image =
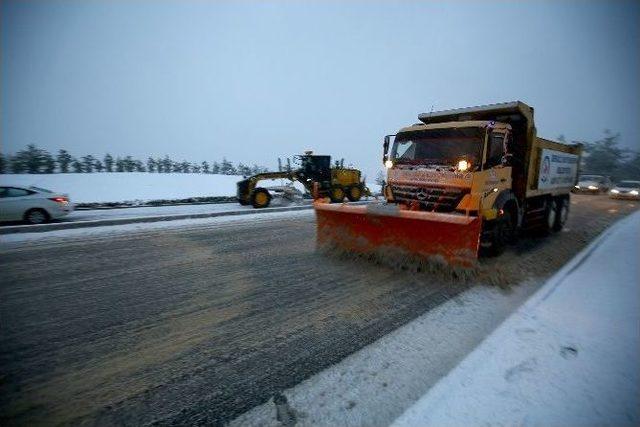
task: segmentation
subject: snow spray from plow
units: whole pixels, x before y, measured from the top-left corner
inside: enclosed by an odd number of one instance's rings
[[[409,254],[409,256],[437,263],[470,268],[476,265],[478,254],[481,223],[481,218],[463,215],[405,210],[396,205],[373,204],[364,206],[339,205],[316,202],[314,206],[317,219],[317,240],[319,248],[328,247],[338,248],[346,252],[367,255],[383,250]]]

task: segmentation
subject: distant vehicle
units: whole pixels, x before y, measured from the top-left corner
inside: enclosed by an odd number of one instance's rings
[[[640,200],[640,181],[629,181],[622,181],[617,184],[610,190],[609,194],[611,198],[622,199],[629,199]]]
[[[74,206],[71,202],[67,194],[56,193],[46,189],[35,187],[24,188],[12,186],[2,186],[0,189],[0,221],[25,221],[32,224],[41,224],[67,215],[74,210]]]
[[[610,189],[612,185],[611,181],[608,177],[600,175],[581,175],[578,182],[575,186],[573,191],[576,193],[582,193],[597,194],[606,193]]]

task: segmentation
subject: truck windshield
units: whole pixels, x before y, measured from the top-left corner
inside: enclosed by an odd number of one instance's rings
[[[396,137],[391,153],[392,160],[398,164],[416,164],[434,166],[454,167],[460,160],[464,159],[471,163],[471,170],[477,170],[481,163],[483,145],[484,129],[475,127],[469,128],[445,129],[434,129],[399,133]]]

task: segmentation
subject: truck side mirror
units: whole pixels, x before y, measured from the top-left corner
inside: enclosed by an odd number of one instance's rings
[[[389,150],[391,136],[392,137],[396,136],[394,135],[387,135],[384,137],[383,148],[383,155],[382,162],[384,163],[387,159],[388,152]]]

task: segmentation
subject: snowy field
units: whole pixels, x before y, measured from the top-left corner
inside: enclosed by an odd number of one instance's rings
[[[195,197],[236,196],[236,183],[243,177],[232,175],[192,174],[172,173],[168,174],[146,173],[132,172],[130,173],[83,173],[51,174],[12,174],[0,175],[0,181],[1,185],[36,186],[69,194],[71,199],[75,203],[117,202],[180,199]]]

